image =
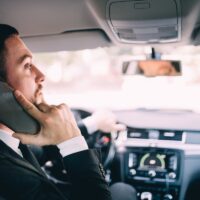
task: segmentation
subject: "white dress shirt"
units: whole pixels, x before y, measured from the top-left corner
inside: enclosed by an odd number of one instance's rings
[[[71,154],[82,151],[88,149],[88,146],[83,136],[79,136],[63,142],[58,145],[57,145],[60,150],[61,155],[64,157]],[[88,117],[84,119],[83,118],[82,122],[85,126],[87,130],[90,135],[97,131],[97,127],[96,122],[93,117]]]
[[[64,157],[71,154],[76,153],[85,150],[89,149],[88,148],[88,146],[83,136],[78,136],[63,142],[57,145],[60,150],[61,155]],[[19,148],[18,148],[20,141],[4,131],[5,130],[0,129],[0,139],[7,145],[17,153],[22,156],[22,154]]]
[[[8,133],[5,131],[1,129],[0,130],[0,140],[1,140],[12,149],[18,154],[21,156],[22,156],[22,154],[19,148],[18,149],[20,141],[17,139],[13,137]]]
[[[60,150],[61,155],[64,157],[71,154],[75,153],[85,150],[89,149],[88,148],[88,146],[83,136],[79,136],[75,137],[71,139],[65,141],[57,145],[57,146]]]

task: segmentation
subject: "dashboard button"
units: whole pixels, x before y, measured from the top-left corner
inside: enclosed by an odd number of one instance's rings
[[[137,155],[134,153],[130,153],[129,156],[128,164],[129,168],[135,167],[137,163]]]

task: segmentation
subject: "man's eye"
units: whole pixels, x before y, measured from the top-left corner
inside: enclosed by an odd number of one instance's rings
[[[31,69],[32,68],[32,64],[28,63],[26,64],[25,65],[25,69]]]

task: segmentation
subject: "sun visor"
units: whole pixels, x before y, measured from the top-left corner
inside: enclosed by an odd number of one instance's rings
[[[123,0],[109,0],[107,6],[107,20],[114,34],[119,41],[125,43],[156,43],[175,42],[180,40],[181,36],[181,25],[180,4],[179,0]]]

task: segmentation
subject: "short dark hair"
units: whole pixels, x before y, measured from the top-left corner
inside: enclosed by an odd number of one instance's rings
[[[9,25],[5,24],[0,24],[0,80],[2,81],[6,81],[6,77],[5,60],[5,41],[10,37],[14,35],[19,35],[19,32],[13,27]]]

